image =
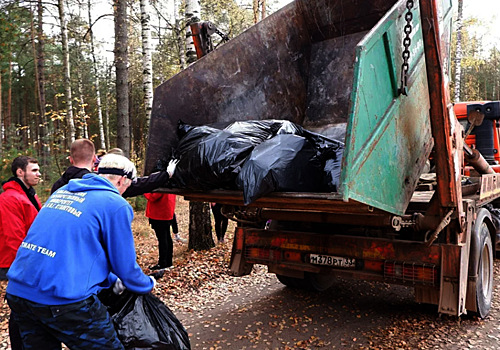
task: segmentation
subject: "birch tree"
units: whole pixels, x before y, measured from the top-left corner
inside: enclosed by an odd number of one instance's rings
[[[85,110],[85,98],[83,92],[83,84],[82,77],[79,71],[77,71],[77,83],[79,99],[78,101],[79,109],[78,113],[79,129],[79,135],[84,138],[89,138],[88,125],[88,121],[87,123],[88,118],[87,114]]]
[[[458,9],[456,27],[456,42],[455,65],[455,73],[454,96],[454,101],[459,103],[461,92],[461,68],[462,54],[463,56],[462,49],[462,38],[463,16],[463,0],[458,0]]]
[[[181,69],[184,69],[186,66],[185,43],[182,39],[182,34],[181,25],[182,19],[180,16],[179,0],[174,0],[174,31],[178,48],[179,56],[179,64]]]
[[[104,130],[102,109],[101,102],[100,87],[100,83],[98,67],[97,61],[95,53],[94,38],[92,27],[93,26],[91,12],[92,14],[92,8],[90,0],[88,0],[87,6],[88,12],[89,33],[90,37],[90,50],[92,58],[94,75],[94,85],[96,96],[96,106],[97,110],[98,122],[99,138],[100,148],[107,149],[105,142],[105,135]]]
[[[200,22],[200,16],[201,8],[199,0],[186,0],[185,18],[186,24],[186,56],[188,64],[195,62],[197,59],[196,50],[194,44],[191,27],[189,26],[193,23]]]
[[[114,51],[115,59],[116,81],[116,99],[117,121],[117,147],[121,148],[127,157],[130,155],[130,148],[131,144],[129,120],[129,100],[128,77],[128,37],[127,0],[114,0],[115,22],[115,47]]]
[[[143,74],[143,82],[144,104],[146,115],[146,127],[149,128],[153,97],[153,89],[152,74],[153,70],[152,66],[151,45],[150,11],[149,0],[140,0],[141,16],[142,42],[142,52]]]
[[[66,102],[66,113],[67,121],[70,133],[69,138],[72,143],[75,139],[75,126],[73,118],[72,95],[71,85],[70,62],[69,57],[68,36],[67,23],[65,17],[65,11],[64,4],[63,0],[58,0],[58,4],[59,16],[61,28],[61,35],[63,58],[63,62],[64,78],[63,82],[64,86]]]

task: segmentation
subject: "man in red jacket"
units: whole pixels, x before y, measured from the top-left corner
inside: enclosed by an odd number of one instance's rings
[[[15,257],[19,247],[25,237],[41,206],[40,202],[33,187],[39,183],[41,174],[37,159],[27,156],[19,156],[14,159],[11,166],[13,176],[3,184],[3,188],[4,192],[0,194],[0,280],[7,280],[6,275]],[[9,333],[12,350],[18,350],[22,349],[22,345],[19,330],[17,324],[11,318],[9,321]]]
[[[39,183],[41,174],[37,159],[27,156],[19,156],[14,159],[11,167],[13,176],[3,184],[4,193],[0,194],[0,279],[6,279],[6,274],[14,259],[18,249],[32,223],[41,207],[41,204],[33,187]]]

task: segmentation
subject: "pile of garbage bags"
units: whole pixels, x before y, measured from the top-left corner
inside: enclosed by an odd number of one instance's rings
[[[179,121],[178,128],[179,143],[170,163],[175,165],[170,181],[172,187],[203,191],[217,189],[242,190],[245,206],[269,193],[277,191],[298,192],[336,192],[338,185],[344,144],[307,130],[298,125],[286,120],[263,120],[259,121],[240,121],[232,123],[222,129],[210,126],[191,126]]]

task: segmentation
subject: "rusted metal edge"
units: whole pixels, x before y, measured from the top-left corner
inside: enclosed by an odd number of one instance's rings
[[[270,208],[294,210],[315,211],[319,211],[329,213],[357,213],[386,214],[386,212],[356,201],[350,200],[346,202],[342,201],[341,195],[334,193],[291,192],[274,192],[259,199],[245,207],[254,208]],[[241,191],[227,190],[214,190],[202,192],[185,190],[186,189],[160,188],[154,191],[179,195],[189,201],[214,202],[222,204],[244,207],[243,193]]]

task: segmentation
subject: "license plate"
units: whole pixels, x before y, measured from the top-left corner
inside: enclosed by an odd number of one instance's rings
[[[320,265],[324,265],[337,267],[350,268],[355,268],[355,259],[353,258],[340,257],[334,256],[315,254],[310,254],[310,263]]]

